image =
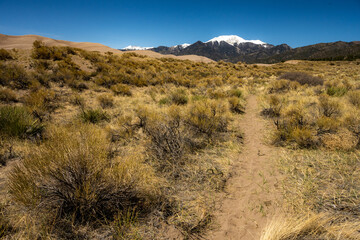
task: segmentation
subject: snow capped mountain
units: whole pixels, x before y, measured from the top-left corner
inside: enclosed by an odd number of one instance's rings
[[[175,45],[179,47],[180,47],[184,49],[191,45],[192,44],[185,43],[180,45]]]
[[[128,51],[131,50],[146,50],[154,48],[152,47],[142,47],[129,45],[129,46],[126,47],[121,50],[125,50]]]
[[[217,42],[219,43],[223,41],[228,43],[229,44],[234,46],[236,44],[246,43],[249,42],[255,44],[261,45],[265,45],[268,44],[259,40],[246,40],[236,35],[223,35],[213,38],[205,43],[214,42],[212,43]]]

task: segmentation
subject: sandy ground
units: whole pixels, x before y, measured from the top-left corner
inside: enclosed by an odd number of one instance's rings
[[[250,95],[248,99],[247,109],[239,127],[244,133],[245,139],[244,150],[240,155],[237,163],[234,164],[233,177],[229,180],[226,191],[226,196],[220,208],[215,216],[215,223],[218,227],[206,235],[204,239],[210,239],[219,240],[223,239],[230,240],[242,240],[260,239],[261,232],[271,218],[279,207],[278,196],[278,175],[275,169],[275,165],[273,161],[276,154],[276,149],[263,143],[264,136],[266,131],[267,122],[260,117],[256,96]]]
[[[41,36],[35,35],[12,36],[8,35],[0,34],[0,48],[9,49],[17,48],[18,49],[31,49],[34,41],[37,40],[43,41],[47,46],[67,46],[71,47],[78,48],[90,51],[108,52],[112,52],[115,54],[120,55],[125,53],[117,49],[114,49],[99,43],[79,42],[74,42],[61,40],[57,40]],[[179,56],[171,55],[165,55],[147,50],[142,51],[129,51],[142,55],[155,58],[171,58],[185,60],[190,60],[200,62],[213,62],[213,60],[202,56],[192,55]]]

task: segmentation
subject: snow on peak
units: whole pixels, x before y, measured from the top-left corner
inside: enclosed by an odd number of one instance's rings
[[[219,42],[224,41],[231,45],[232,45],[249,42],[256,44],[263,45],[267,44],[266,43],[259,40],[246,40],[238,36],[234,35],[225,35],[217,37],[216,37],[206,42],[206,43],[211,42],[216,42],[221,43]]]
[[[130,46],[128,46],[122,49],[125,50],[147,50],[152,48],[154,47],[143,47],[128,45]]]
[[[173,48],[179,47],[183,49],[184,49],[191,45],[192,44],[185,43],[183,44],[173,46]]]
[[[182,48],[186,48],[192,44],[185,43],[178,46],[181,46]]]

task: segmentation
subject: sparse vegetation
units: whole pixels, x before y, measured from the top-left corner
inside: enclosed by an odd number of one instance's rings
[[[232,159],[237,159],[243,141],[238,122],[242,120],[248,94],[258,95],[262,102],[264,120],[272,124],[270,142],[284,151],[277,166],[281,170],[284,202],[283,210],[289,217],[280,222],[275,220],[262,239],[295,239],[324,238],[357,236],[353,226],[357,225],[358,187],[357,178],[360,140],[359,67],[355,62],[336,62],[331,66],[326,62],[301,62],[294,65],[283,63],[267,66],[220,62],[214,63],[191,62],[168,58],[155,59],[130,53],[120,55],[60,47],[49,47],[37,41],[31,51],[8,51],[12,57],[0,62],[0,170],[9,170],[8,184],[0,184],[0,189],[4,194],[2,201],[10,201],[0,207],[0,235],[10,239],[88,239],[97,236],[120,239],[166,239],[164,229],[155,226],[172,227],[187,239],[200,238],[212,222],[217,199],[230,175]],[[12,171],[5,165],[14,160]]]

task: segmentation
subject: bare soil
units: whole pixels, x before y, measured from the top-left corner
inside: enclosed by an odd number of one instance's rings
[[[274,214],[279,205],[278,199],[278,177],[273,160],[277,150],[263,142],[268,128],[267,122],[260,117],[256,96],[250,95],[248,99],[247,109],[239,127],[244,133],[245,139],[243,152],[239,156],[238,162],[234,163],[233,175],[227,185],[225,198],[220,208],[215,215],[215,230],[209,232],[205,238],[217,240],[226,239],[228,240],[233,239],[242,240],[259,239],[261,235],[262,230]]]

